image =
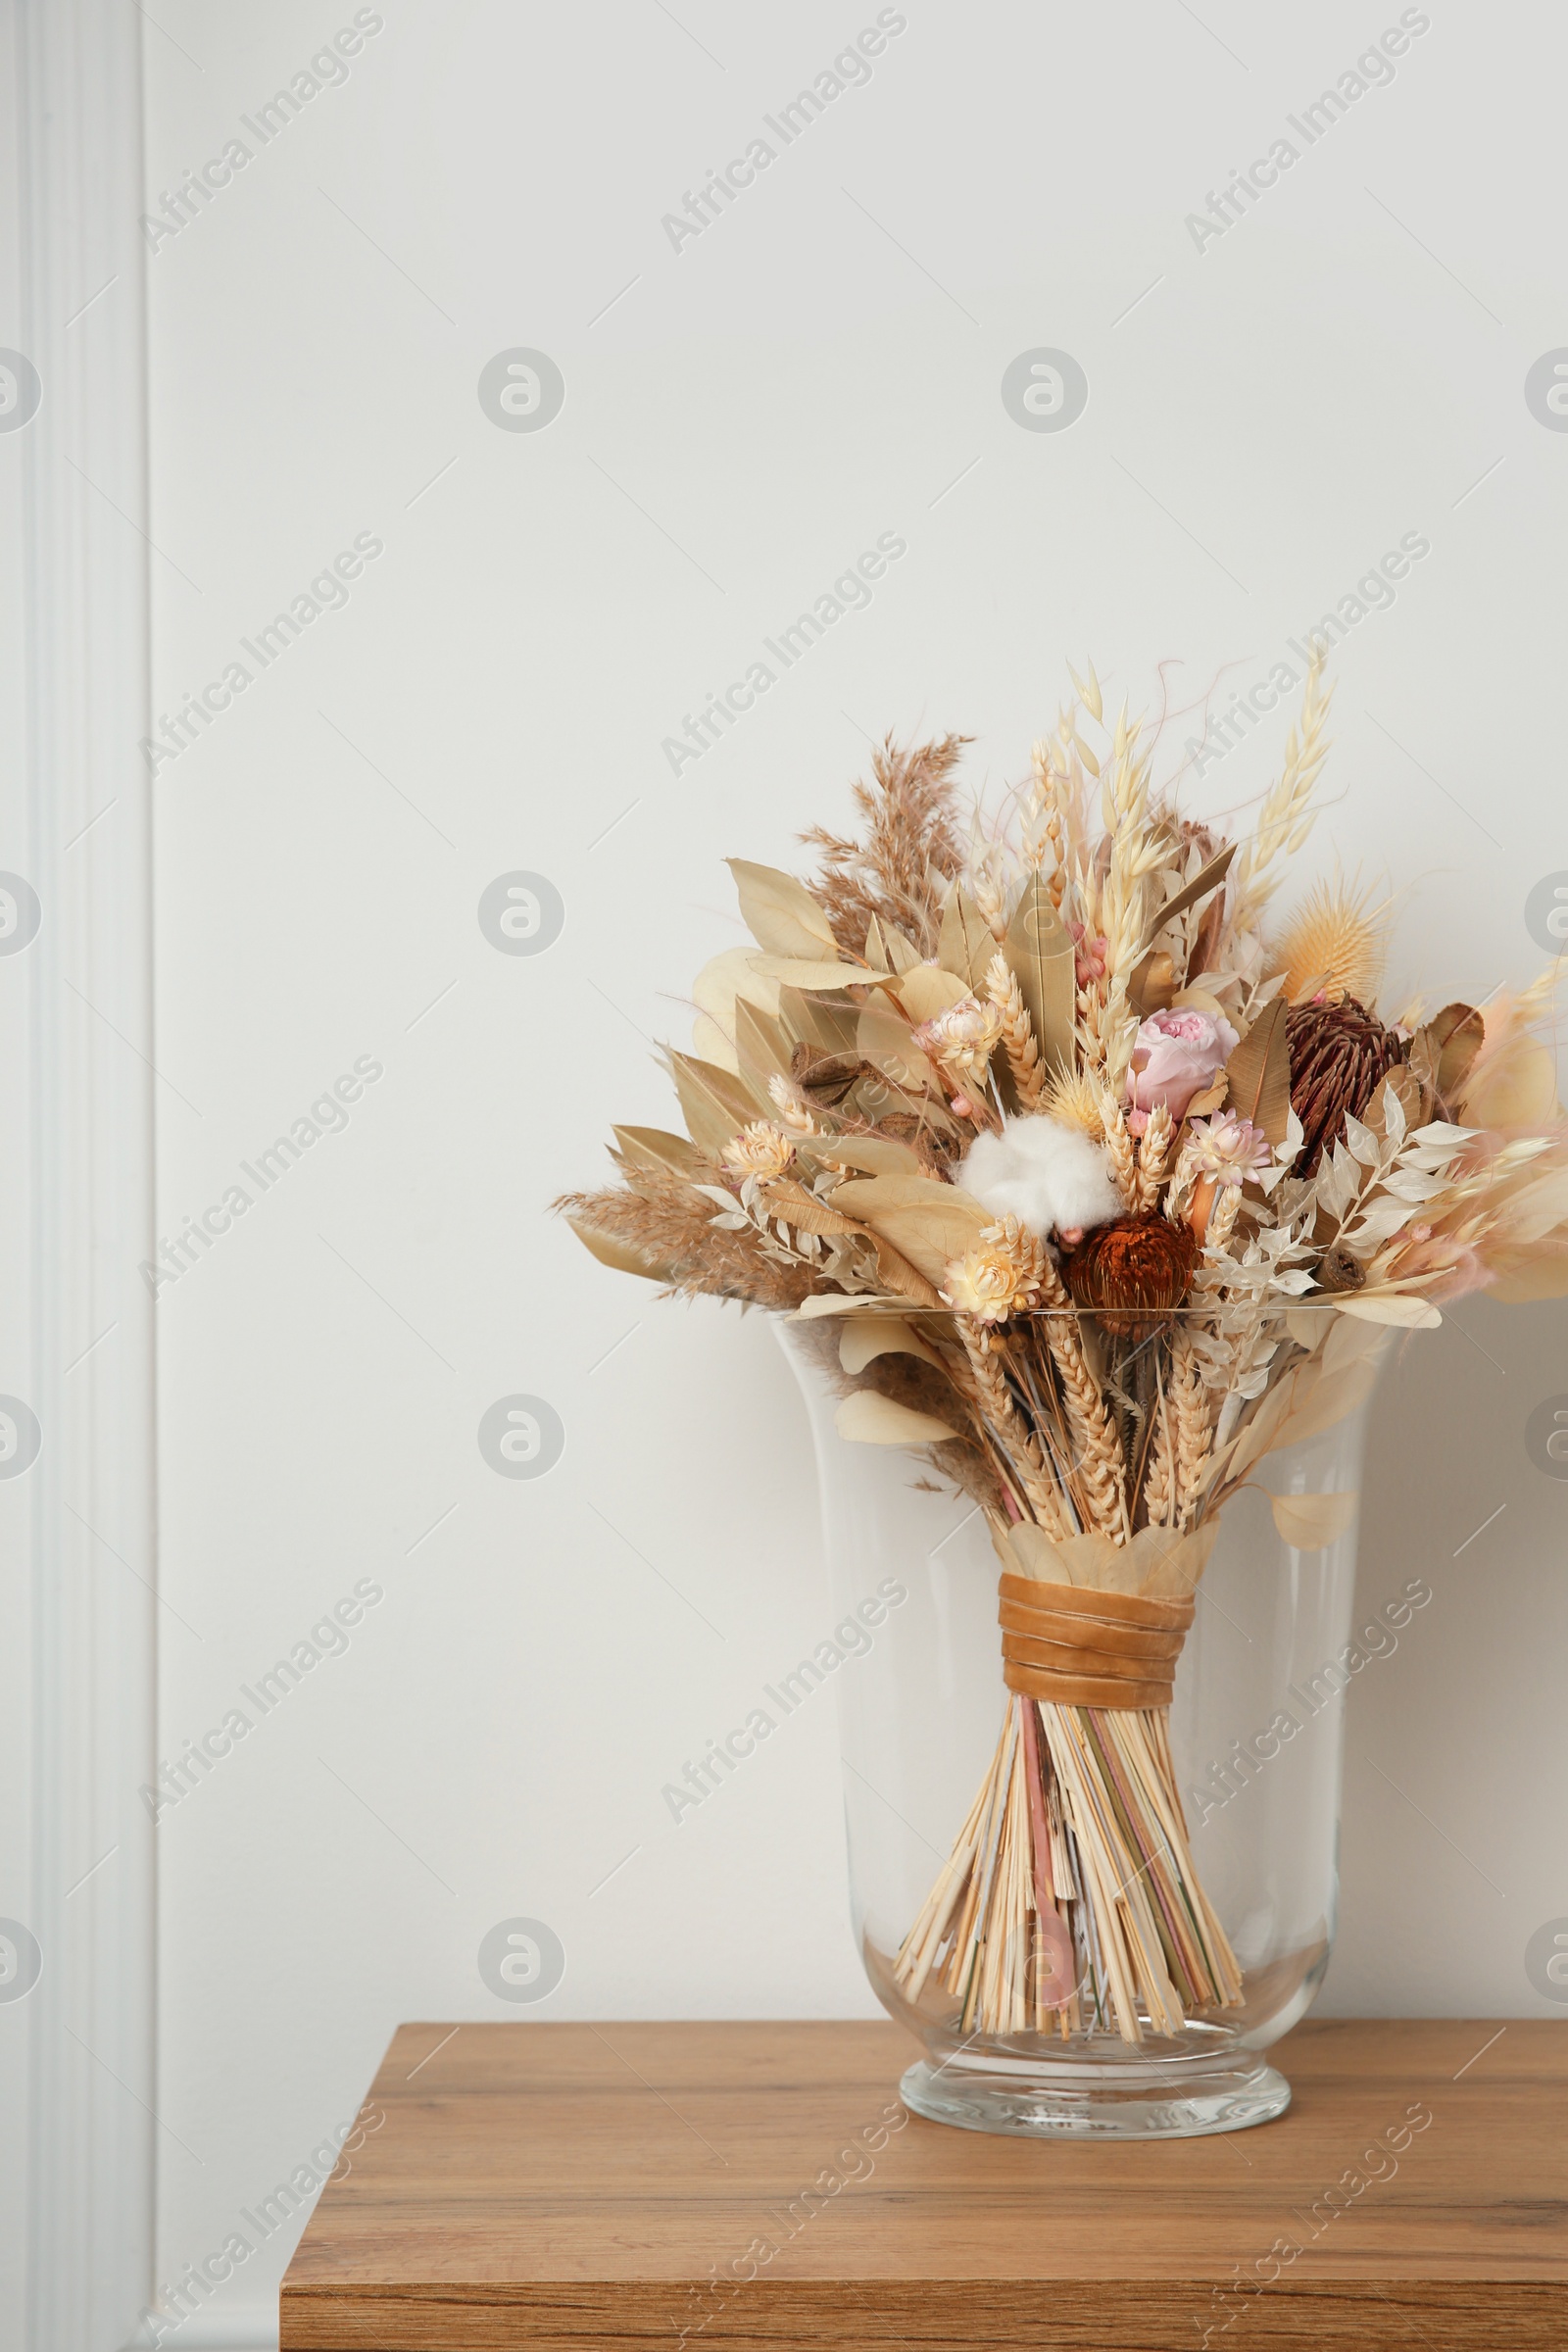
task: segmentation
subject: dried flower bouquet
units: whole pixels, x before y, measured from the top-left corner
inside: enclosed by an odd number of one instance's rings
[[[1271,898],[1310,827],[1328,703],[1314,665],[1279,775],[1245,841],[1225,842],[1152,787],[1152,749],[1125,710],[1108,726],[1092,667],[1001,823],[961,822],[956,776],[962,739],[877,753],[855,839],[813,830],[814,881],[734,860],[741,909],[759,946],[719,956],[698,978],[695,1053],[668,1054],[687,1133],[615,1128],[619,1184],[561,1203],[595,1255],[687,1294],[714,1293],[792,1313],[830,1350],[845,1438],[911,1448],[984,1509],[999,1558],[1005,1712],[993,1763],[895,1966],[907,1998],[944,1986],[967,2033],[1115,2032],[1131,2043],[1242,2002],[1242,1972],[1195,1871],[1167,1736],[1173,1674],[1221,1511],[1266,1452],[1322,1432],[1363,1400],[1393,1331],[1437,1324],[1438,1302],[1483,1285],[1513,1298],[1568,1292],[1568,1135],[1545,1041],[1554,972],[1518,996],[1379,1015],[1385,912],[1343,885],[1319,888],[1277,935],[1264,928]],[[1334,1540],[1353,1496],[1276,1497],[1281,1535],[1303,1550]]]

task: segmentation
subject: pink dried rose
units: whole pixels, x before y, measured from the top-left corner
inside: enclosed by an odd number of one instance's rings
[[[1194,1098],[1206,1090],[1239,1042],[1238,1034],[1224,1017],[1189,1007],[1156,1012],[1139,1026],[1127,1077],[1127,1096],[1133,1114],[1128,1124],[1138,1133],[1152,1108],[1162,1103],[1174,1121],[1180,1121]]]

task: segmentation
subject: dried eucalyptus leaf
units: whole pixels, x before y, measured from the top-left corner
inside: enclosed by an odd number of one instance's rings
[[[1379,1360],[1391,1343],[1388,1329],[1333,1314],[1331,1319],[1332,1328],[1323,1348],[1322,1368],[1325,1378],[1366,1359]]]
[[[802,1153],[832,1165],[850,1168],[873,1176],[919,1176],[924,1173],[918,1155],[906,1145],[892,1137],[871,1136],[838,1137],[823,1136],[798,1139],[798,1149]]]
[[[793,1040],[810,1045],[818,1053],[855,1053],[858,1009],[853,1005],[840,1006],[785,986],[780,989],[780,1018]]]
[[[1261,1129],[1271,1143],[1277,1146],[1285,1140],[1290,1111],[1290,1072],[1286,1030],[1287,1006],[1283,998],[1276,998],[1263,1011],[1233,1052],[1226,1065],[1231,1104],[1240,1115]]]
[[[1295,1549],[1305,1551],[1321,1550],[1347,1533],[1355,1520],[1359,1497],[1355,1492],[1342,1493],[1277,1495],[1270,1497],[1275,1526],[1283,1540]]]
[[[888,1007],[875,1002],[859,1013],[855,1040],[856,1050],[897,1088],[915,1097],[940,1092],[940,1083],[928,1058],[914,1044],[907,1024]]]
[[[669,1268],[647,1258],[623,1243],[596,1231],[583,1220],[568,1214],[565,1220],[579,1241],[598,1261],[613,1270],[632,1274],[664,1284],[673,1283],[675,1276]]]
[[[1375,1323],[1409,1329],[1427,1329],[1440,1327],[1443,1319],[1437,1305],[1413,1294],[1372,1291],[1335,1298],[1335,1304],[1341,1314]]]
[[[735,1005],[735,1040],[739,1074],[746,1078],[768,1105],[768,1116],[774,1115],[770,1098],[766,1093],[767,1080],[774,1075],[789,1076],[793,1047],[782,1022],[740,997]]]
[[[808,994],[843,991],[849,985],[883,986],[892,985],[892,975],[879,974],[865,966],[823,958],[809,959],[769,953],[752,957],[752,970],[759,975]]]
[[[852,1442],[891,1446],[917,1446],[950,1441],[959,1434],[944,1422],[868,1390],[859,1390],[841,1400],[835,1416],[839,1435]]]
[[[923,961],[918,950],[906,934],[890,921],[884,921],[881,926],[883,941],[890,968],[897,974],[903,975]]]
[[[932,1286],[941,1286],[949,1262],[975,1248],[981,1231],[995,1221],[991,1211],[959,1188],[924,1178],[880,1176],[853,1179],[836,1187],[831,1197],[834,1207],[864,1222],[885,1238]]]
[[[966,993],[978,993],[983,989],[986,971],[996,951],[996,942],[975,901],[959,882],[951,891],[943,916],[938,943],[938,961],[944,969],[964,981]]]
[[[1075,969],[1073,945],[1039,871],[1030,872],[1009,922],[1004,952],[1018,982],[1043,1063],[1065,1073],[1074,1068]]]
[[[1277,1443],[1279,1447],[1294,1446],[1323,1433],[1353,1412],[1370,1396],[1380,1369],[1379,1357],[1371,1355],[1334,1372],[1323,1370],[1283,1423]]]
[[[1169,922],[1204,898],[1222,882],[1236,852],[1237,844],[1231,843],[1210,859],[1190,882],[1178,890],[1154,915],[1147,927],[1138,954],[1147,951]]]
[[[1452,1101],[1461,1090],[1484,1041],[1485,1023],[1481,1011],[1459,1002],[1444,1007],[1426,1027],[1438,1048],[1436,1093],[1446,1101]]]
[[[941,1357],[903,1316],[864,1316],[845,1325],[839,1344],[839,1361],[847,1374],[857,1375],[878,1356],[893,1352],[910,1353],[938,1369],[944,1369]]]
[[[752,1092],[737,1075],[697,1057],[671,1052],[669,1058],[681,1109],[694,1143],[710,1157],[716,1157],[731,1138],[759,1115]]]
[[[881,1314],[893,1311],[904,1314],[909,1310],[902,1297],[886,1297],[871,1293],[852,1296],[819,1295],[808,1298],[787,1319],[793,1321],[813,1321],[825,1318]]]
[[[612,1130],[623,1154],[632,1164],[666,1171],[682,1177],[689,1177],[704,1164],[704,1155],[688,1138],[657,1129],[632,1126],[614,1126]]]
[[[925,1023],[969,997],[972,992],[966,980],[939,965],[920,964],[894,980],[899,1000],[914,1024]]]
[[[736,858],[727,861],[735,878],[743,917],[760,947],[778,956],[814,961],[838,957],[839,949],[825,911],[798,879],[777,869]]]

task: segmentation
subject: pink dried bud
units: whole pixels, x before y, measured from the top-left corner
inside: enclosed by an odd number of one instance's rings
[[[1105,975],[1109,942],[1105,935],[1088,935],[1086,924],[1073,919],[1067,927],[1075,945],[1075,977],[1077,988],[1084,989],[1102,979]]]

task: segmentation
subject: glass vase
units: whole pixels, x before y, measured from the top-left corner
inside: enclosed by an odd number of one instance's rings
[[[799,1330],[777,1323],[811,1419],[833,1607],[866,1637],[837,1673],[854,1929],[875,1993],[927,2053],[903,2076],[903,2100],[918,2115],[972,2130],[1041,2136],[1186,2136],[1264,2123],[1285,2112],[1291,2087],[1263,2054],[1306,2013],[1326,1970],[1335,1929],[1344,1692],[1360,1655],[1350,1638],[1357,1526],[1353,1501],[1327,1516],[1343,1531],[1317,1549],[1297,1549],[1278,1529],[1269,1496],[1357,1494],[1366,1403],[1307,1443],[1264,1456],[1224,1511],[1176,1671],[1167,1728],[1192,1862],[1238,1964],[1239,1998],[1211,2007],[1111,2031],[1088,1987],[1072,2010],[1040,2015],[1031,2030],[976,2031],[959,1996],[930,1975],[915,1992],[901,1955],[974,1804],[1013,1700],[1004,1687],[998,1618],[999,1561],[982,1512],[901,1447],[847,1442],[834,1423],[839,1394]]]

